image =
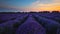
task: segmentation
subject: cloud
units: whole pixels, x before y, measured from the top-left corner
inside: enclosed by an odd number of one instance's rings
[[[53,0],[53,2],[58,3],[60,3],[60,0]]]
[[[29,4],[31,5],[29,6],[24,10],[30,11],[31,10],[35,11],[44,10],[52,11],[53,10],[60,10],[60,0],[50,0],[53,1],[52,3],[48,3],[44,4],[46,3],[41,3],[40,0],[36,0],[38,1],[31,3],[33,4]],[[45,0],[48,1],[49,1],[49,0]]]
[[[36,1],[27,6],[21,7],[11,6],[5,5],[7,4],[3,4],[1,5],[0,3],[0,8],[12,9],[16,10],[27,11],[32,11],[30,10],[34,11],[47,10],[51,11],[52,10],[60,10],[60,0],[36,0]]]

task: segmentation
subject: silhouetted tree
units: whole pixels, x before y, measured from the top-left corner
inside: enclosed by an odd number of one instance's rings
[[[52,13],[59,13],[59,11],[52,11]]]
[[[42,11],[45,13],[51,13],[48,11]]]

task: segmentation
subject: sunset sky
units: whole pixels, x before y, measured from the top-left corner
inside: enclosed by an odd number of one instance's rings
[[[56,10],[60,11],[60,0],[0,0],[0,12],[3,11],[7,11],[9,9],[15,10],[26,11],[51,11]]]

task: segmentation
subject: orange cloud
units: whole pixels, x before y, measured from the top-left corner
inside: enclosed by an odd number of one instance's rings
[[[38,1],[34,2],[28,6],[22,7],[16,7],[4,5],[0,5],[0,8],[4,8],[11,9],[11,8],[16,10],[29,11],[51,11],[56,10],[60,11],[60,0],[51,0],[52,2],[53,3],[49,2],[51,3],[46,3],[46,4],[42,2],[41,4],[40,0],[36,0]],[[46,0],[47,1],[49,0]],[[44,0],[44,1],[45,1],[45,0]]]
[[[44,3],[40,3],[40,1],[33,2],[30,6],[29,6],[24,10],[31,11],[29,10],[36,11],[51,11],[56,10],[60,11],[60,0],[53,0],[54,2],[53,3],[49,3],[45,4]],[[56,3],[56,1],[57,1],[57,2]]]

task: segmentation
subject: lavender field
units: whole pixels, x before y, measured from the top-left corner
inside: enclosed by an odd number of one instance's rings
[[[0,13],[0,34],[60,34],[60,13],[35,13],[37,12],[33,13],[32,12],[30,13]]]

